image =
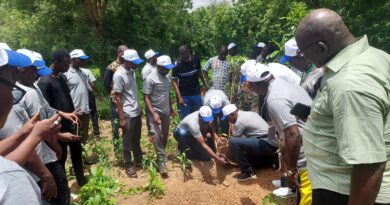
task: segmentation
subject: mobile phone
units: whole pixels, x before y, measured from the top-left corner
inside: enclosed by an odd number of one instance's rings
[[[291,109],[290,114],[291,114],[303,119],[307,119],[310,113],[311,108],[310,106],[299,103],[298,103]]]
[[[73,126],[73,134],[76,134],[74,135],[79,136],[79,123],[74,123]]]
[[[52,117],[56,114],[57,114],[58,111],[55,109],[48,107],[44,108],[41,108],[40,111],[40,120],[48,119]]]

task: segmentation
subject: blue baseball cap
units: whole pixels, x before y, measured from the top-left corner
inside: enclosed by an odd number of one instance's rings
[[[213,117],[211,108],[208,106],[202,106],[199,110],[199,114],[201,117],[202,121],[206,122],[210,122],[214,120],[214,117]]]
[[[295,56],[297,56],[299,50],[295,39],[294,37],[290,39],[285,43],[285,54],[280,58],[279,62],[282,64],[284,64],[289,61]]]
[[[81,60],[85,60],[89,58],[90,57],[86,55],[83,50],[79,49],[76,49],[69,53],[71,59],[78,58],[83,59]]]
[[[221,120],[225,120],[227,117],[227,116],[231,114],[237,110],[237,106],[236,108],[235,104],[228,104],[230,105],[226,105],[222,110],[223,114],[223,118],[222,116]]]
[[[136,50],[132,49],[127,49],[126,51],[125,49],[123,56],[122,56],[126,62],[127,61],[128,61],[133,63],[137,65],[138,65],[144,62],[145,61],[141,59],[138,54]]]
[[[24,55],[28,57],[32,63],[30,66],[32,66],[36,67],[37,71],[36,73],[40,76],[47,76],[51,74],[52,74],[52,70],[46,66],[46,64],[41,54],[27,49],[18,49],[17,52]]]
[[[292,56],[283,55],[279,60],[280,63],[283,64],[284,64],[289,61],[294,57]]]
[[[157,58],[157,65],[160,66],[161,66],[169,70],[173,69],[176,66],[172,64],[170,57],[166,55],[163,55]]]
[[[1,43],[0,46],[0,66],[9,65],[13,67],[27,67],[31,65],[33,63],[32,62],[29,57],[23,54],[13,51],[9,48],[7,44],[3,43]]]

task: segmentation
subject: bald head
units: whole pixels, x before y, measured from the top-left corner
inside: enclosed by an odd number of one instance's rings
[[[117,52],[117,61],[121,62],[122,63],[123,63],[123,59],[122,57],[124,53],[124,51],[128,49],[129,48],[125,45],[120,45],[119,47],[118,45]]]
[[[296,31],[295,36],[298,46],[308,60],[316,64],[317,67],[323,65],[341,50],[355,41],[356,41],[354,37],[344,23],[340,15],[333,11],[328,9],[316,9],[309,13],[300,23]]]

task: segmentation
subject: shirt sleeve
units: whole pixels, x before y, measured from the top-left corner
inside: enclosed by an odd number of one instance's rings
[[[24,108],[26,111],[29,117],[30,118],[34,116],[37,112],[39,112],[42,106],[40,103],[41,101],[38,96],[39,95],[34,94],[35,91],[29,90],[24,97],[25,98],[24,103]]]
[[[205,65],[203,69],[204,71],[208,71],[211,66],[213,60],[211,59],[209,59]]]
[[[202,136],[201,132],[199,128],[196,128],[192,126],[188,126],[188,130],[194,138],[198,138]]]
[[[146,94],[151,94],[152,92],[153,84],[153,80],[152,82],[151,78],[146,78],[144,82],[143,83],[143,93]]]
[[[37,84],[42,94],[48,103],[50,104],[52,103],[51,99],[52,100],[50,96],[50,88],[49,83],[45,80],[47,79],[45,79],[41,77],[41,78],[38,82]]]
[[[293,125],[296,125],[297,123],[296,117],[294,115],[290,114],[290,112],[292,108],[290,104],[287,100],[283,99],[275,99],[268,102],[267,103],[267,107],[271,118],[273,122],[283,129],[283,130]]]
[[[92,72],[89,70],[88,69],[88,74],[87,75],[89,83],[92,83],[96,81],[96,79]]]
[[[115,75],[114,73],[113,80],[113,88],[112,90],[116,93],[122,93],[124,88],[124,82],[122,78],[118,75]]]
[[[174,80],[178,78],[178,70],[177,63],[176,65],[172,70],[172,79]]]
[[[380,99],[376,96],[372,94],[355,91],[348,91],[340,94],[333,99],[331,99],[331,108],[333,113],[334,119],[335,132],[337,139],[337,144],[339,152],[339,156],[348,164],[366,164],[383,162],[387,161],[384,136],[384,118],[386,114],[384,110],[385,107]]]
[[[245,127],[242,123],[239,122],[235,124],[234,129],[234,134],[233,132],[234,137],[242,137],[243,133],[244,135]]]

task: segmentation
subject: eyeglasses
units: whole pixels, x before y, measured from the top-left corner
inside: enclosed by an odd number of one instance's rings
[[[20,101],[26,93],[26,91],[20,87],[11,82],[9,82],[9,81],[2,78],[0,78],[0,82],[6,84],[8,86],[12,87],[13,103],[14,105],[20,102]]]

